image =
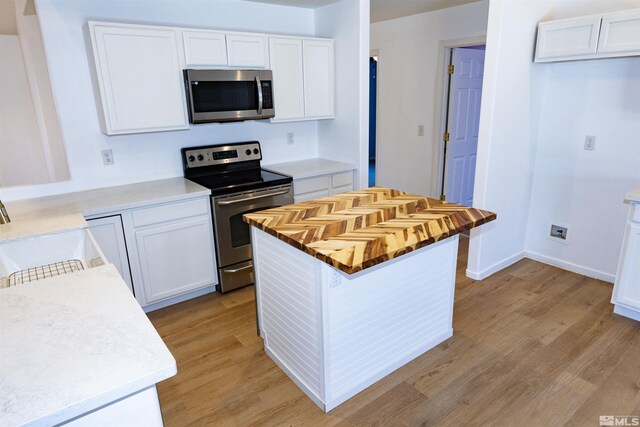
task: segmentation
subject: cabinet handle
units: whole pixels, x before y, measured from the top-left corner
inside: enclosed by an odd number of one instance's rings
[[[226,273],[234,273],[239,272],[250,268],[254,268],[252,264],[240,268],[234,269],[228,269],[222,270]]]
[[[259,76],[255,76],[256,86],[257,84],[258,104],[258,112],[257,110],[258,115],[262,114],[263,108],[263,97],[261,83]]]

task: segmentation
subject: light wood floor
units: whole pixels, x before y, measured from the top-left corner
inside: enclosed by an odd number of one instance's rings
[[[465,277],[467,239],[461,239],[455,303],[453,337],[393,373],[326,415],[309,400],[263,352],[261,339],[256,336],[253,287],[225,294],[208,295],[154,312],[149,316],[177,360],[178,375],[158,385],[165,424],[170,427],[189,425],[244,426],[334,425],[351,426],[377,425],[524,426],[598,426],[598,415],[640,415],[640,323],[612,314],[611,285],[526,259],[484,281],[476,282]]]

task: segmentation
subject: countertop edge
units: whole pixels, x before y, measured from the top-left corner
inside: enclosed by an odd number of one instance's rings
[[[625,195],[625,200],[636,203],[640,203],[640,188],[636,188],[627,192]]]
[[[144,201],[130,202],[114,205],[106,206],[95,208],[88,208],[81,211],[81,214],[85,217],[94,217],[107,214],[110,214],[124,210],[128,210],[142,208],[152,205],[175,202],[203,196],[209,196],[212,192],[204,187],[203,186],[204,191],[187,193],[165,197],[160,197],[149,199],[145,199]]]
[[[210,190],[194,182],[182,177],[175,177],[166,179],[88,190],[14,201],[10,201],[5,204],[12,219],[11,223],[0,226],[0,242],[31,237],[77,228],[87,227],[86,218],[94,218],[124,211],[207,196],[211,194]],[[157,186],[171,187],[165,195],[160,193],[148,195],[148,190]],[[124,201],[118,201],[118,196]],[[108,203],[113,200],[117,202]]]
[[[357,168],[352,164],[321,158],[312,158],[308,159],[303,159],[295,161],[273,164],[264,164],[262,168],[275,172],[292,176],[295,179],[303,179],[318,176],[344,172],[356,170]],[[320,163],[325,163],[325,166],[321,167],[316,167]],[[315,164],[316,168],[304,167]],[[298,169],[304,169],[301,171]]]
[[[276,238],[305,253],[349,275],[355,274],[390,260],[395,259],[403,255],[436,243],[450,237],[452,237],[472,228],[488,223],[497,219],[497,213],[490,213],[492,214],[479,219],[473,224],[441,234],[405,247],[396,251],[391,252],[369,260],[366,262],[351,266],[346,265],[292,239],[287,236],[272,229],[248,217],[244,217],[245,222]]]
[[[91,397],[53,413],[48,414],[32,420],[26,421],[26,424],[30,424],[55,425],[66,422],[93,411],[97,410],[122,399],[131,396],[173,376],[177,375],[177,365],[174,359],[173,365],[162,369],[119,387],[110,390],[98,396]]]
[[[0,412],[0,424],[56,425],[93,411],[120,400],[152,386],[177,374],[177,362],[149,319],[142,312],[113,264],[109,263],[102,266],[96,267],[71,274],[52,277],[47,279],[48,283],[46,292],[50,292],[52,286],[57,286],[60,281],[64,281],[77,274],[83,274],[82,278],[75,276],[75,284],[69,286],[65,291],[86,282],[90,286],[84,296],[89,295],[89,302],[94,301],[97,296],[105,294],[100,289],[105,289],[105,284],[109,284],[109,293],[125,313],[135,313],[130,320],[141,320],[142,324],[137,327],[137,332],[141,333],[155,345],[155,350],[159,350],[154,359],[158,362],[156,366],[140,370],[129,376],[124,381],[109,388],[97,389],[90,393],[86,393],[86,397],[71,403],[62,401],[62,405],[54,406],[47,412],[24,413],[20,416]],[[33,301],[33,306],[43,301],[31,297],[35,289],[11,293],[14,296],[25,295],[28,301]],[[90,272],[102,276],[102,282],[96,284],[85,281],[92,280]],[[61,309],[74,311],[74,303],[68,307],[64,305]],[[83,316],[90,311],[83,309],[79,314]],[[86,374],[86,369],[82,373]]]

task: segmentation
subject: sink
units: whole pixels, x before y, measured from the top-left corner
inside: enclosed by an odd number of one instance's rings
[[[44,278],[99,266],[107,262],[89,230],[85,228],[0,242],[0,287],[6,287],[12,284],[16,284],[38,280]]]

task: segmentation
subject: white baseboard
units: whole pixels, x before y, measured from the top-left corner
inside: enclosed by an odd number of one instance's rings
[[[619,305],[614,305],[614,313],[630,318],[637,321],[640,321],[640,312],[623,307]]]
[[[612,283],[615,281],[615,275],[607,273],[580,265],[561,260],[543,255],[535,252],[525,251],[525,257],[537,261],[576,273],[592,278]]]
[[[479,272],[473,271],[468,268],[466,270],[466,276],[475,280],[482,280],[503,269],[515,263],[524,258],[528,258],[540,262],[589,277],[611,283],[615,282],[615,275],[565,261],[550,257],[534,252],[528,251],[524,251],[497,263]]]
[[[525,257],[525,253],[521,252],[503,260],[479,272],[473,271],[467,268],[465,273],[467,277],[476,280],[482,280],[503,269],[519,261]]]

